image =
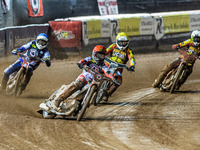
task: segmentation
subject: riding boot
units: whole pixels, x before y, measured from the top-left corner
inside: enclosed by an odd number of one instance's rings
[[[67,88],[63,89],[63,91],[62,91],[57,95],[59,96],[57,96],[51,101],[51,105],[54,109],[58,109],[59,104],[74,93],[75,92],[79,90],[84,86],[82,82],[78,80],[76,81],[71,83]]]

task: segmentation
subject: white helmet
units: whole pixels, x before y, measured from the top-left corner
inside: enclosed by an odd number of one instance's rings
[[[37,37],[36,41],[36,45],[38,49],[43,49],[47,47],[48,41],[48,36],[44,33],[40,33]]]
[[[196,30],[194,31],[193,31],[191,35],[191,39],[193,42],[195,46],[199,46],[200,42],[200,31]]]

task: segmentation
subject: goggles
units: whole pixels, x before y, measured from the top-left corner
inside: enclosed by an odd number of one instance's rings
[[[96,57],[101,59],[105,59],[105,55],[106,54],[98,53],[97,52]]]
[[[125,47],[126,46],[128,45],[128,41],[118,41],[118,45],[121,46]]]
[[[41,39],[37,41],[38,44],[43,46],[47,45],[47,42],[43,40],[42,41]]]

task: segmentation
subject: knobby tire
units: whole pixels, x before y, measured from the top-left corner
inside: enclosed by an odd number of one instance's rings
[[[94,106],[97,106],[103,98],[105,94],[106,90],[105,91],[105,87],[107,83],[107,81],[104,81],[101,85],[100,89],[98,91],[96,99],[94,99]],[[107,88],[106,87],[106,89],[107,89]]]
[[[18,76],[16,82],[15,92],[15,96],[18,97],[21,95],[22,91],[21,90],[21,86],[22,80],[20,79],[24,78],[25,75],[24,70],[25,72],[24,68],[21,68],[18,73]]]
[[[174,81],[170,90],[170,93],[173,93],[174,92],[178,82],[182,73],[184,66],[185,65],[181,64],[181,67],[177,70],[176,77],[174,80]]]
[[[80,111],[80,112],[77,117],[77,121],[80,121],[85,113],[85,112],[89,105],[91,99],[96,89],[96,85],[92,85],[92,87],[87,90],[89,90],[86,94],[83,100],[84,103]]]

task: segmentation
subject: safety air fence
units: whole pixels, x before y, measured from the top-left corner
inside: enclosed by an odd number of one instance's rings
[[[120,32],[125,32],[129,37],[130,42],[130,46],[133,50],[137,47],[147,46],[147,51],[150,46],[158,48],[158,45],[166,44],[173,44],[185,40],[190,37],[191,31],[196,30],[200,30],[200,10],[193,11],[170,12],[156,13],[126,14],[99,16],[75,17],[58,19],[51,21],[47,24],[37,25],[31,25],[0,29],[0,56],[4,56],[10,54],[11,50],[22,45],[35,38],[38,33],[43,32],[48,34],[50,38],[50,44],[51,50],[53,54],[57,54],[63,50],[66,52],[69,51],[77,51],[82,52],[86,50],[91,50],[93,46],[99,44],[107,46],[115,42],[116,35]]]

